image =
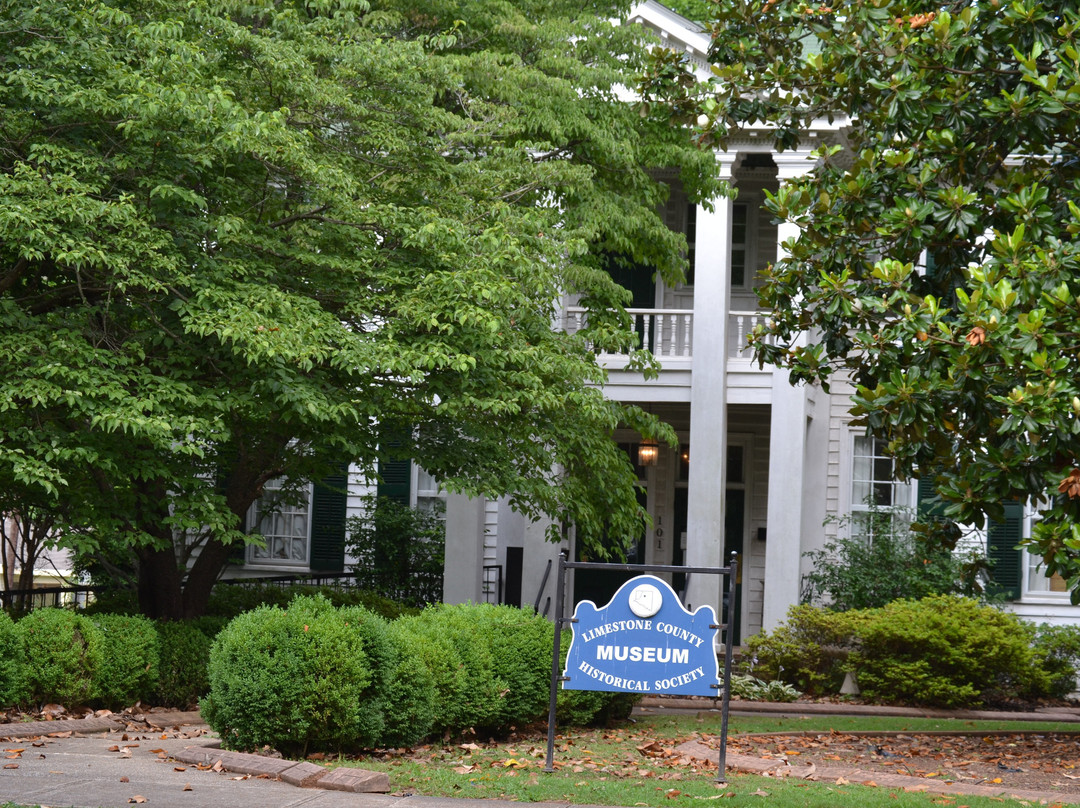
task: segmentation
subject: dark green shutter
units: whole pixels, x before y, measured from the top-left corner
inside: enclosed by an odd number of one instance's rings
[[[934,483],[934,477],[932,474],[919,478],[917,482],[917,517],[920,522],[929,522],[939,518],[944,518],[946,504],[938,495]]]
[[[992,581],[990,592],[1004,594],[1008,600],[1019,600],[1022,592],[1022,578],[1023,574],[1022,553],[1017,547],[1022,537],[1023,515],[1023,505],[1017,501],[1004,502],[1005,522],[990,522],[988,530],[988,557],[993,562]]]
[[[344,568],[344,556],[347,486],[347,469],[343,468],[340,472],[326,478],[314,486],[311,509],[311,537],[310,570],[322,572],[341,572]]]
[[[411,462],[407,459],[402,460],[381,460],[379,464],[379,481],[377,487],[377,496],[381,498],[386,497],[407,506],[410,504],[411,484]]]

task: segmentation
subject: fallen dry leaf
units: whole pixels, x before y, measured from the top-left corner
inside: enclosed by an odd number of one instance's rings
[[[190,784],[188,783],[189,784],[185,784],[184,788],[181,790],[186,791],[191,791],[193,790]]]
[[[141,795],[136,795],[131,798],[129,798],[128,803],[133,803],[140,804],[148,802],[147,798]]]
[[[3,768],[6,769],[17,769],[19,768],[19,764],[9,763],[10,764],[5,764]]]
[[[760,796],[765,797],[769,796],[769,793],[759,789],[758,791],[750,792],[750,796]]]
[[[119,781],[123,783],[126,783],[130,782],[129,778],[126,776],[122,776]]]

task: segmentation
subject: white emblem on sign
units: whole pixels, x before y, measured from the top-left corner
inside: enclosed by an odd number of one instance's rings
[[[662,594],[657,587],[646,583],[635,587],[629,594],[629,606],[634,615],[641,618],[650,618],[660,610],[663,600]]]

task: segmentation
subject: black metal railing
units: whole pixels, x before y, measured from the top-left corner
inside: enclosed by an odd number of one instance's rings
[[[0,608],[20,613],[26,613],[40,608],[59,607],[75,609],[85,607],[99,595],[116,591],[115,587],[104,585],[74,585],[70,586],[46,586],[29,589],[0,589]],[[355,574],[347,572],[335,573],[315,573],[221,579],[217,585],[246,587],[269,586],[284,589],[294,586],[327,587],[346,589],[360,588],[357,584]],[[498,599],[490,602],[501,602],[502,580],[500,567],[492,585]]]
[[[503,569],[501,565],[485,565],[483,568],[482,585],[481,591],[484,602],[498,605],[503,603]]]
[[[0,590],[0,605],[3,609],[23,613],[42,608],[52,607],[83,608],[98,594],[107,590],[107,587],[86,585],[74,585],[72,586],[49,586],[26,589],[16,589]]]

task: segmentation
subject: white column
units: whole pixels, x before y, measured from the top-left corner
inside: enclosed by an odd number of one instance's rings
[[[446,531],[443,602],[453,604],[482,601],[482,578],[484,558],[485,501],[483,497],[472,498],[459,494],[448,494],[446,508]]]
[[[723,566],[727,414],[726,410],[727,314],[730,308],[730,250],[732,226],[732,200],[726,197],[715,201],[713,211],[698,208],[694,276],[693,364],[690,403],[690,450],[688,488],[688,523],[685,562],[686,566]],[[691,574],[685,598],[692,608],[709,604],[718,609],[719,581],[716,576]],[[721,178],[730,181],[736,153],[720,154]]]
[[[790,606],[800,602],[802,537],[805,480],[807,472],[807,436],[811,416],[805,387],[792,387],[787,370],[773,370],[772,386],[767,524],[763,616],[763,630],[770,630],[783,621]],[[772,155],[778,166],[778,179],[781,184],[804,175],[814,167],[809,151],[796,151]],[[783,221],[778,227],[778,260],[787,255],[783,243],[799,236],[798,226]],[[815,469],[811,473],[824,474],[826,469]]]

